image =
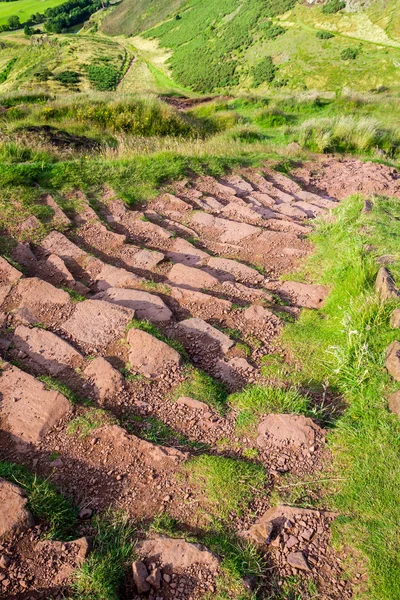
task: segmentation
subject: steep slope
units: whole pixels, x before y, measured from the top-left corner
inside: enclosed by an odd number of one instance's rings
[[[386,2],[380,0],[372,3],[348,1],[345,9],[340,9],[342,3],[324,2],[333,9],[326,10],[321,2],[299,2],[295,0],[276,1],[246,0],[225,0],[217,2],[190,0],[182,6],[181,2],[157,13],[160,23],[143,34],[173,53],[169,61],[175,81],[198,92],[207,93],[231,89],[240,90],[270,86],[300,89],[324,89],[333,91],[344,86],[364,90],[382,86],[397,86],[400,58],[399,1],[393,0]],[[125,0],[104,19],[104,32],[109,33],[124,33],[134,36],[155,21],[155,13],[149,11],[148,3],[138,3],[133,9],[129,0]],[[129,17],[133,10],[135,17]]]

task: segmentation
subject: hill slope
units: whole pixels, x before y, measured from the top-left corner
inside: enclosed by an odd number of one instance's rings
[[[199,92],[206,93],[229,89],[244,90],[266,86],[333,90],[345,86],[366,90],[384,85],[393,86],[397,84],[400,60],[400,21],[398,15],[399,1],[395,0],[369,3],[349,2],[345,10],[335,10],[342,5],[332,0],[328,2],[334,12],[327,12],[321,4],[304,4],[294,0],[243,0],[222,0],[218,2],[190,0],[183,5],[179,1],[167,7],[161,3],[161,9],[157,14],[160,23],[154,27],[155,14],[150,3],[144,0],[132,6],[129,0],[125,0],[104,19],[104,31],[108,33],[122,33],[133,35],[141,32],[147,26],[153,27],[143,34],[158,41],[162,47],[172,51],[170,62],[175,79],[181,84]]]

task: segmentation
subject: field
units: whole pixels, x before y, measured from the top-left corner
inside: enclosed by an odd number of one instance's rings
[[[33,14],[38,12],[43,13],[47,8],[51,8],[63,3],[63,0],[18,0],[11,2],[0,2],[0,24],[4,24],[10,16],[19,16],[21,23],[25,22]]]

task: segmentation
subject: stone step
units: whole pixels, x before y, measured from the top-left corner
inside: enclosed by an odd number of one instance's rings
[[[153,323],[168,322],[173,318],[173,313],[158,296],[144,291],[131,289],[124,289],[111,287],[105,291],[95,295],[93,299],[101,300],[134,310],[136,318],[143,320],[147,320]]]
[[[323,305],[329,293],[329,287],[317,284],[307,284],[299,282],[286,281],[283,283],[271,282],[266,284],[266,288],[276,292],[293,305],[306,308],[317,309]]]
[[[20,279],[13,289],[12,296],[8,296],[11,303],[8,309],[13,311],[13,315],[21,322],[27,324],[41,323],[52,324],[62,321],[70,315],[73,310],[73,307],[68,293],[36,277]]]
[[[219,280],[209,273],[202,269],[198,268],[189,267],[183,264],[175,264],[169,271],[167,275],[168,281],[177,286],[191,290],[199,291],[213,288],[219,284]]]
[[[217,298],[208,294],[179,287],[171,286],[171,298],[177,301],[180,307],[189,311],[192,316],[199,317],[203,319],[220,319],[230,312],[232,305],[232,303],[227,300]]]
[[[37,374],[42,374],[46,373],[52,376],[56,377],[82,366],[84,358],[76,349],[63,339],[51,332],[40,328],[30,328],[21,324],[15,329],[12,341],[12,346],[18,351],[17,358],[23,358],[25,364],[33,371]]]
[[[203,320],[198,318],[190,318],[177,324],[178,335],[180,335],[183,345],[189,349],[194,345],[201,348],[203,352],[210,352],[213,347],[224,354],[226,354],[235,342],[222,332],[218,330]]]
[[[75,342],[79,345],[84,348],[85,352],[89,354],[93,351],[105,349],[108,345],[124,335],[127,326],[135,315],[134,310],[116,305],[100,300],[86,300],[77,304],[71,317],[62,324],[61,329]]]
[[[158,339],[146,332],[138,329],[133,328],[128,331],[127,340],[130,348],[129,353],[129,363],[133,370],[149,378],[156,378],[160,377],[168,371],[178,368],[182,363],[182,359],[178,352],[164,342]]]
[[[52,223],[56,228],[67,228],[71,226],[71,221],[57,203],[53,197],[49,194],[43,194],[38,200],[42,202],[52,209],[53,212]]]
[[[216,257],[209,257],[207,266],[204,270],[208,272],[220,281],[234,281],[241,282],[245,284],[256,285],[261,284],[264,280],[264,276],[254,269],[235,260]]]
[[[1,423],[2,429],[8,432],[16,439],[28,443],[37,443],[45,436],[47,432],[69,413],[71,407],[69,402],[61,393],[51,390],[47,390],[43,384],[32,376],[14,366],[6,364],[0,373],[0,392],[2,400],[0,409]]]
[[[206,264],[210,256],[205,252],[197,248],[189,242],[180,238],[176,238],[173,242],[169,249],[165,254],[169,259],[175,263],[179,263],[189,267],[200,267]]]
[[[234,244],[238,244],[250,237],[256,234],[261,233],[261,229],[252,225],[215,217],[207,213],[197,212],[192,216],[191,221],[192,226],[206,238],[216,239],[223,243]]]

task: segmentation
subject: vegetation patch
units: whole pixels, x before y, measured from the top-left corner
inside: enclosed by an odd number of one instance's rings
[[[76,538],[77,532],[78,513],[76,509],[69,500],[62,496],[49,481],[40,478],[33,474],[23,466],[13,463],[4,461],[0,461],[0,477],[8,480],[23,488],[26,493],[28,500],[28,507],[32,512],[36,520],[41,521],[46,523],[47,527],[44,538],[49,539],[66,541]]]
[[[81,438],[86,438],[97,428],[108,425],[113,425],[118,423],[117,419],[110,413],[102,409],[93,408],[89,408],[86,412],[72,419],[68,425],[67,432],[71,435],[76,435]]]
[[[226,408],[226,400],[228,395],[226,387],[201,370],[190,366],[187,369],[187,374],[185,380],[178,386],[173,395],[174,399],[181,397],[190,397],[205,403],[220,412],[224,412]]]
[[[203,455],[193,459],[185,465],[185,469],[188,474],[190,484],[196,489],[204,493],[208,514],[221,521],[227,521],[231,513],[239,514],[263,486],[266,481],[266,475],[262,466],[234,459],[217,456]]]

